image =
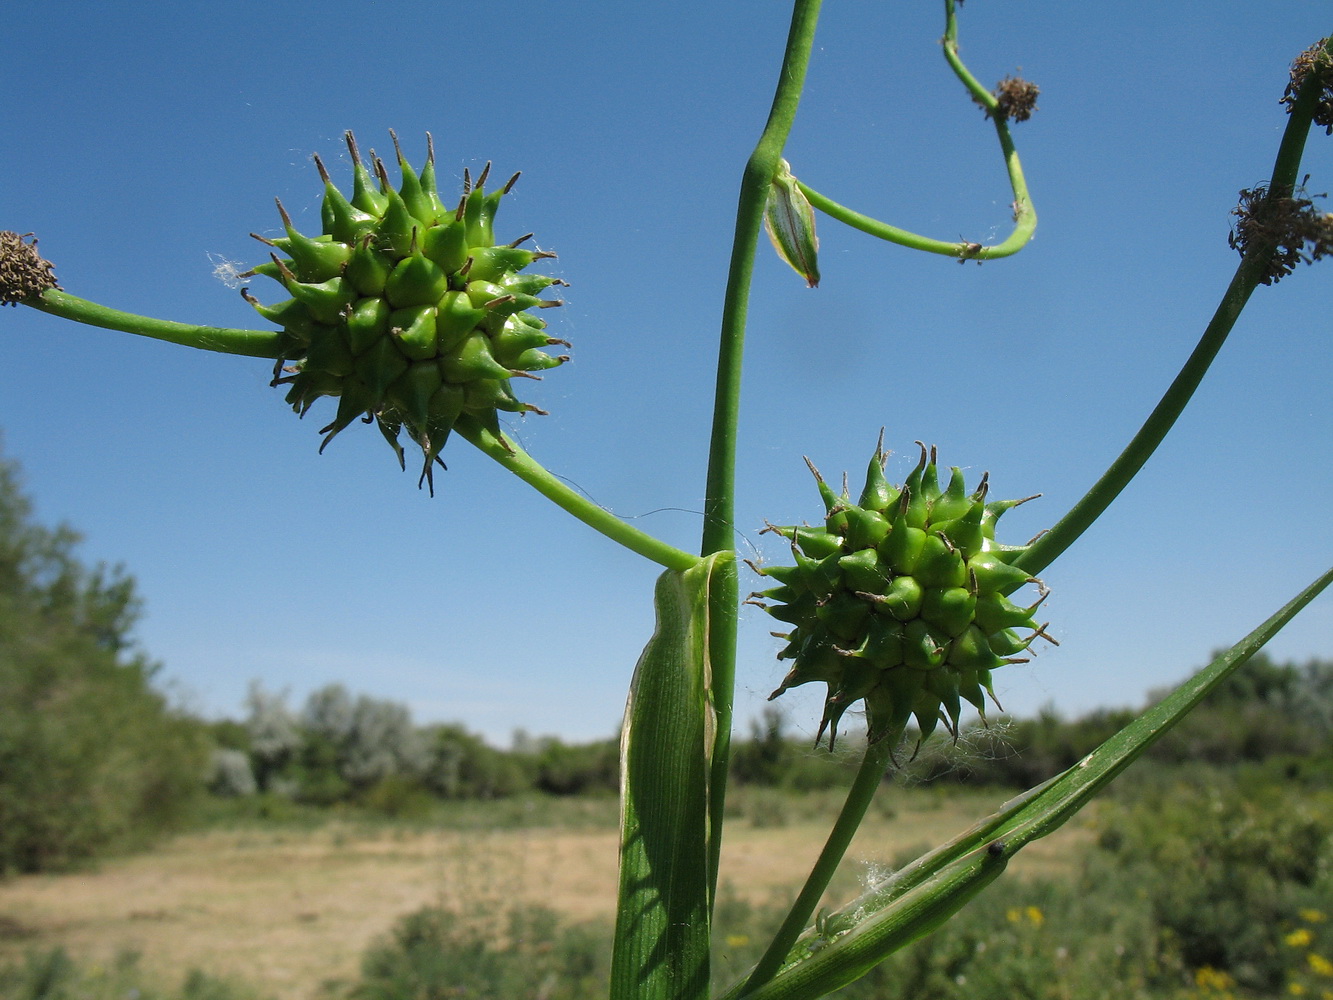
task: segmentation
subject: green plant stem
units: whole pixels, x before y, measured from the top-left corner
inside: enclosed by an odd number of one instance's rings
[[[799,181],[799,187],[813,206],[833,218],[877,238],[921,251],[968,260],[987,260],[1012,256],[1028,244],[1035,231],[1037,220],[1019,158],[1013,144],[1007,121],[996,113],[997,101],[972,75],[959,58],[954,0],[945,0],[946,24],[942,45],[946,60],[977,102],[989,111],[1003,155],[1013,195],[1014,229],[1002,243],[986,246],[962,241],[952,242],[933,239],[898,228],[847,208]]]
[[[1274,244],[1254,244],[1241,261],[1200,341],[1136,435],[1089,491],[1059,521],[1014,562],[1016,566],[1035,574],[1049,565],[1095,522],[1150,458],[1183,411],[1234,326],[1250,296],[1268,270],[1275,248]],[[1289,197],[1296,186],[1300,165],[1319,91],[1318,74],[1310,74],[1292,107],[1279,148],[1269,187],[1270,197]]]
[[[699,557],[674,547],[631,526],[567,485],[549,472],[503,433],[497,436],[472,418],[464,416],[456,423],[455,432],[562,509],[595,530],[628,549],[668,569],[684,571],[700,563]]]
[[[125,332],[189,347],[223,353],[273,359],[281,357],[289,339],[283,331],[224,328],[194,325],[147,317],[114,309],[85,300],[56,289],[48,289],[38,297],[25,300],[24,304],[44,312],[88,325]]]
[[[808,925],[817,905],[843,858],[892,760],[892,754],[901,732],[891,738],[885,737],[869,744],[843,806],[821,852],[796,899],[772,941],[740,991],[746,993],[758,988],[778,973],[797,940]]]
[[[755,255],[769,188],[796,114],[807,71],[822,0],[795,0],[785,52],[768,120],[742,175],[721,327],[713,417],[707,473],[701,552],[705,556],[734,547],[735,467],[744,338]],[[710,781],[710,890],[715,896],[732,729],[739,591],[735,561],[720,569],[710,593],[710,657],[712,669],[710,696],[716,716],[716,733]]]
[[[686,570],[697,564],[700,558],[669,545],[633,527],[568,487],[503,435],[498,438],[475,422],[463,418],[456,427],[459,434],[563,509],[617,543],[669,569]],[[198,326],[151,318],[112,309],[51,288],[26,304],[45,312],[88,325],[121,331],[200,349],[253,357],[276,358],[282,355],[288,339],[284,332]]]

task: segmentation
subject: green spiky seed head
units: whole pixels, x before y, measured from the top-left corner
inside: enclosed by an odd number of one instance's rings
[[[788,643],[778,656],[795,664],[770,699],[797,685],[819,680],[829,687],[817,741],[828,731],[832,749],[841,716],[855,703],[864,699],[870,739],[899,738],[914,716],[923,740],[942,722],[957,737],[961,700],[969,701],[985,718],[985,693],[994,698],[990,672],[1004,664],[1026,661],[1018,656],[1038,635],[1051,641],[1033,617],[1047,594],[1043,584],[1012,564],[1028,547],[999,545],[993,535],[1001,514],[1026,500],[987,502],[988,476],[969,492],[960,469],[953,467],[948,483],[941,487],[934,449],[921,448],[921,459],[902,486],[894,487],[885,480],[882,440],[869,464],[864,489],[855,503],[845,489],[837,495],[808,460],[826,507],[823,526],[768,527],[790,541],[794,565],[754,567],[779,585],[751,596],[751,601],[793,628],[776,634]],[[1041,592],[1036,602],[1024,608],[1006,596],[1025,584],[1036,584]]]
[[[265,275],[279,282],[290,297],[274,305],[262,305],[244,288],[241,292],[263,317],[285,329],[289,346],[276,364],[273,385],[287,385],[286,401],[302,416],[323,395],[338,398],[336,417],[321,430],[324,446],[357,418],[376,423],[403,466],[402,431],[421,448],[424,459],[421,480],[433,486],[433,466],[458,421],[471,420],[499,436],[498,412],[545,412],[516,398],[510,380],[562,365],[569,356],[548,354],[544,349],[569,342],[547,335],[545,322],[530,311],[562,304],[537,296],[561,280],[523,272],[533,261],[555,254],[520,247],[532,234],[498,246],[492,231],[497,208],[519,175],[491,193],[485,190],[490,163],[474,181],[465,170],[462,198],[447,206],[437,193],[433,144],[419,174],[407,162],[392,131],[402,181],[395,191],[382,162],[373,156],[370,168],[362,159],[351,132],[345,135],[354,171],[351,200],[338,191],[317,155],[314,159],[325,185],[320,236],[300,234],[279,202],[285,237],[273,239],[251,234],[273,249],[269,260],[241,276]]]

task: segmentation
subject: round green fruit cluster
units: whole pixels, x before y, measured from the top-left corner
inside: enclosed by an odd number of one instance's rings
[[[773,633],[788,642],[778,657],[795,663],[771,699],[792,687],[818,680],[829,685],[817,743],[831,726],[829,744],[832,749],[840,717],[854,703],[864,698],[870,739],[899,738],[914,715],[923,740],[942,721],[956,739],[962,698],[985,714],[984,691],[994,699],[990,671],[1007,663],[1026,662],[1017,656],[1039,635],[1053,642],[1033,616],[1047,594],[1043,584],[1012,564],[1028,546],[1002,546],[993,539],[997,520],[1007,510],[1029,499],[987,502],[988,476],[970,493],[960,469],[954,467],[947,486],[940,487],[935,451],[921,446],[921,460],[900,488],[886,482],[882,440],[868,466],[864,490],[855,504],[845,491],[838,496],[807,459],[827,509],[823,526],[768,527],[790,541],[795,565],[753,567],[780,585],[750,597],[770,615],[795,627],[788,633]],[[1039,600],[1027,608],[1011,602],[1006,595],[1029,582],[1040,586]]]
[[[542,348],[569,343],[546,334],[546,323],[528,311],[562,304],[537,295],[560,280],[522,272],[535,260],[555,254],[520,247],[532,234],[497,247],[493,234],[495,211],[519,174],[495,191],[485,191],[490,163],[474,183],[465,169],[462,197],[456,205],[445,205],[437,193],[433,143],[419,175],[406,161],[392,131],[402,181],[395,191],[382,162],[373,155],[368,169],[350,132],[345,135],[354,170],[352,198],[340,194],[317,155],[314,160],[325,185],[321,236],[299,234],[279,201],[285,238],[253,236],[274,249],[270,260],[241,276],[266,275],[282,284],[290,298],[273,306],[262,305],[243,288],[242,293],[261,315],[285,329],[289,344],[275,367],[273,385],[288,385],[286,400],[302,417],[320,396],[338,398],[335,419],[322,429],[322,447],[357,418],[376,423],[404,466],[400,434],[404,429],[425,455],[421,479],[433,486],[432,470],[451,431],[462,420],[472,420],[499,436],[498,412],[544,412],[515,398],[510,380],[563,364],[569,356],[547,354]]]

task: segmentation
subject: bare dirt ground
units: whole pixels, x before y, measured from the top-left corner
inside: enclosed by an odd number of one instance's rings
[[[140,966],[164,983],[177,984],[188,969],[241,978],[280,1000],[312,1000],[325,982],[353,980],[362,951],[406,913],[432,903],[476,913],[501,912],[514,902],[547,905],[575,921],[612,916],[616,876],[615,834],[612,830],[512,829],[485,832],[421,831],[333,824],[313,831],[254,829],[182,835],[145,854],[104,862],[97,871],[55,876],[24,876],[0,882],[0,961],[60,944],[82,962],[105,963],[127,949],[141,954]],[[827,827],[808,821],[757,829],[742,821],[731,824],[723,860],[724,882],[756,904],[786,898],[817,852]],[[901,808],[894,819],[869,818],[852,847],[837,898],[854,895],[857,883],[910,848],[938,842],[962,831],[978,817],[977,799],[969,798],[921,809]],[[1076,825],[1032,846],[1015,860],[1006,878],[1066,874],[1090,833]]]

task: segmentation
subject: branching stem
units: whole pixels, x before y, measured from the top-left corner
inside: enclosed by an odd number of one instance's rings
[[[1136,435],[1095,484],[1052,529],[1040,537],[1014,564],[1035,574],[1047,567],[1093,524],[1147,462],[1185,408],[1229,334],[1249,298],[1267,271],[1276,246],[1271,242],[1252,245],[1240,263],[1197,346]],[[1311,74],[1294,101],[1274,165],[1269,191],[1271,196],[1289,197],[1296,185],[1305,144],[1321,85],[1317,74]],[[1333,36],[1327,45],[1333,52]]]
[[[817,905],[843,858],[892,760],[892,755],[901,733],[885,737],[869,744],[843,806],[822,850],[805,883],[770,945],[740,990],[748,994],[774,977],[783,966],[793,946],[809,923]]]
[[[770,185],[795,117],[807,70],[822,0],[795,0],[787,44],[769,118],[742,176],[721,328],[713,419],[707,475],[701,552],[704,556],[734,547],[735,469],[743,347],[754,260]],[[716,726],[710,781],[710,890],[715,896],[730,750],[735,678],[739,590],[734,560],[716,574],[710,593],[710,660],[712,675],[710,693]]]
[[[562,509],[595,530],[628,549],[666,568],[682,571],[689,569],[700,562],[699,557],[674,547],[635,528],[581,494],[553,475],[505,435],[496,436],[471,417],[462,416],[455,426],[455,432]]]
[[[280,357],[289,341],[284,331],[225,328],[193,325],[143,316],[114,309],[76,297],[56,289],[47,289],[38,297],[25,300],[25,304],[44,312],[88,325],[125,332],[198,349],[244,356],[274,359]]]
[[[966,260],[988,260],[1011,256],[1026,246],[1035,232],[1037,216],[1029,194],[1019,158],[1013,144],[1006,117],[999,112],[997,99],[975,79],[959,58],[954,0],[945,0],[946,26],[942,46],[946,60],[977,103],[983,106],[990,114],[1004,158],[1013,196],[1014,229],[1001,243],[987,246],[963,241],[942,241],[903,230],[845,207],[803,183],[798,185],[813,207],[835,219],[877,238],[913,249]]]

